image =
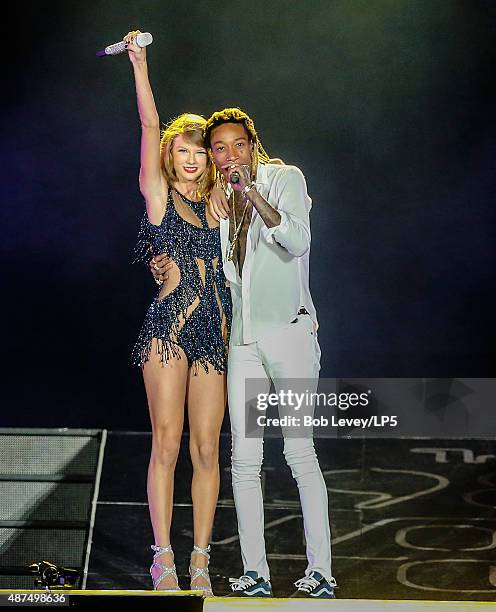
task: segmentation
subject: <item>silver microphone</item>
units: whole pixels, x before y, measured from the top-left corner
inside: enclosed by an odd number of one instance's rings
[[[122,53],[127,50],[128,44],[123,41],[107,46],[105,49],[97,52],[95,56],[101,57],[109,55],[116,55]],[[137,35],[134,41],[136,45],[143,48],[147,46],[153,42],[153,37],[150,33],[146,32]]]

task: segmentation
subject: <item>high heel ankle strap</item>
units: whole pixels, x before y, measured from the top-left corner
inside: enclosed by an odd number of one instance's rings
[[[207,559],[207,563],[206,567],[199,567],[194,564],[192,560],[190,561],[189,571],[191,579],[191,590],[202,591],[205,596],[213,596],[208,567],[208,563],[210,559],[210,544],[206,547],[201,547],[194,545],[193,548],[192,555],[196,553],[204,555]],[[192,584],[199,578],[203,578],[206,582],[205,585]]]
[[[155,551],[155,556],[166,553],[171,553],[173,552],[171,544],[167,546],[151,545],[151,549]]]
[[[209,553],[210,553],[211,548],[209,544],[207,547],[200,547],[196,545],[193,546],[193,551],[191,552],[195,552],[206,556],[208,560],[210,557]]]
[[[150,546],[155,552],[152,565],[150,568],[150,572],[155,590],[158,590],[158,588],[163,579],[170,575],[175,579],[177,586],[168,587],[164,590],[177,591],[181,591],[180,587],[179,587],[175,564],[171,566],[166,565],[157,560],[160,555],[166,553],[173,553],[171,545],[166,546],[152,545]],[[161,572],[158,576],[154,577],[153,572],[154,568],[158,568]]]

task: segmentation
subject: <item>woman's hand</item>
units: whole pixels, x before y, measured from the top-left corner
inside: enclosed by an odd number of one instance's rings
[[[218,222],[221,219],[228,219],[230,211],[226,196],[224,191],[218,187],[214,186],[211,191],[208,200],[208,205],[210,213]]]
[[[140,47],[134,43],[137,35],[141,33],[139,30],[128,32],[128,34],[122,40],[127,43],[127,47],[128,55],[130,60],[133,64],[138,63],[142,63],[146,62],[146,47]]]
[[[150,269],[155,280],[158,285],[168,280],[168,272],[173,266],[172,260],[167,254],[163,253],[152,258],[149,263]]]

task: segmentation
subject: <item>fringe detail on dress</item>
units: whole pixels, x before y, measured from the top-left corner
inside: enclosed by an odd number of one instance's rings
[[[153,339],[156,339],[156,350],[163,365],[173,358],[183,358],[182,347],[195,376],[201,367],[207,374],[212,366],[219,374],[227,369],[227,343],[222,336],[222,313],[226,319],[228,334],[231,320],[231,300],[222,270],[220,251],[220,236],[217,228],[199,228],[188,223],[178,215],[170,197],[164,218],[160,226],[152,225],[145,214],[141,222],[137,242],[134,251],[135,257],[133,263],[148,263],[152,256],[166,251],[179,267],[181,278],[179,285],[169,294],[160,299],[159,292],[149,308],[132,353],[132,363],[141,367],[151,358]],[[196,258],[203,260],[205,267],[205,280],[203,284]],[[214,271],[212,261],[217,258],[221,270]],[[215,288],[221,303],[221,310],[217,301]]]

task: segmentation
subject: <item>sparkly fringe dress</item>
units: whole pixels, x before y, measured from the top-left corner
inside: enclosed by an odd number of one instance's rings
[[[166,253],[177,264],[180,274],[179,284],[169,293],[160,299],[160,290],[148,310],[132,354],[133,363],[142,367],[150,358],[153,338],[158,341],[154,344],[164,366],[171,357],[182,358],[180,346],[195,374],[201,366],[207,373],[212,367],[219,372],[227,370],[227,351],[231,317],[231,299],[222,268],[222,263],[219,228],[209,228],[205,212],[205,199],[197,202],[188,199],[178,192],[175,192],[191,209],[203,226],[199,228],[185,219],[178,213],[174,203],[173,190],[169,189],[167,205],[161,225],[150,224],[146,212],[142,220],[136,247],[136,261],[148,262],[152,255]]]

